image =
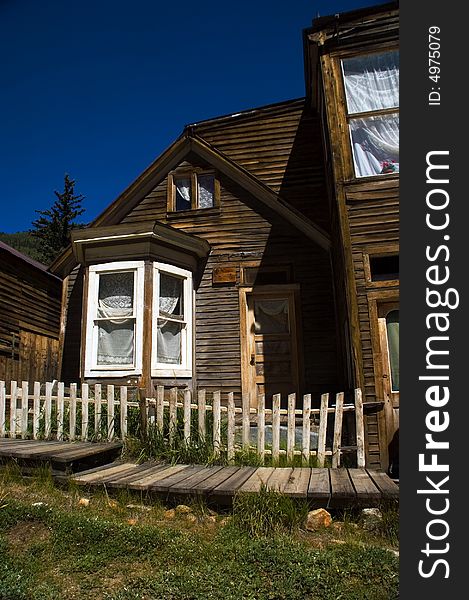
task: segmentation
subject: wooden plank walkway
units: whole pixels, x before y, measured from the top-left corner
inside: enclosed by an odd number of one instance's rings
[[[277,490],[289,496],[308,500],[312,506],[336,508],[354,506],[375,506],[384,501],[399,500],[399,486],[385,474],[365,469],[341,468],[337,469],[317,468],[230,467],[190,465],[165,465],[149,462],[141,465],[123,462],[109,465],[73,475],[71,479],[77,484],[91,488],[125,489],[163,496],[168,499],[177,499],[183,496],[201,496],[215,503],[230,504],[235,493],[240,492],[257,493],[264,484],[268,489]]]
[[[110,463],[118,457],[123,446],[122,442],[103,443],[85,442],[65,442],[45,440],[27,440],[11,438],[0,438],[0,464],[13,460],[21,467],[25,469],[37,467],[45,464],[49,464],[53,472],[66,473],[75,472]]]

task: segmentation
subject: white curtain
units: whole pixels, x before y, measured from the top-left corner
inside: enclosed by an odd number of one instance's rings
[[[198,177],[198,208],[209,208],[213,207],[214,187],[214,180],[213,176],[204,176],[202,175]]]
[[[97,317],[107,319],[98,323],[98,351],[97,362],[101,365],[126,365],[133,363],[134,351],[134,334],[135,318],[124,318],[133,316],[134,272],[100,274],[99,283]]]
[[[191,208],[191,178],[179,178],[175,180],[176,192],[176,210],[183,210]]]
[[[399,172],[399,114],[393,114],[359,119],[350,120],[350,127],[354,160],[356,175],[360,177],[386,173]]]
[[[181,319],[181,323],[158,318],[157,343],[157,361],[160,363],[177,364],[181,364],[181,334],[183,314],[183,301],[182,296],[183,280],[160,272],[159,312],[161,316],[165,315]]]
[[[254,304],[255,320],[255,333],[283,333],[288,332],[288,299],[276,300],[271,299],[265,300],[260,300],[256,299]]]
[[[351,114],[385,109],[399,106],[399,53],[395,51],[382,54],[375,54],[351,58],[343,60],[343,67],[348,113]]]

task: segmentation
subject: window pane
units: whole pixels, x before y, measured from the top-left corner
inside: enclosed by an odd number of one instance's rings
[[[135,323],[134,319],[128,319],[123,322],[103,321],[99,322],[98,333],[98,352],[97,361],[98,365],[133,365],[134,359],[134,333]]]
[[[355,171],[358,177],[389,173],[399,172],[399,114],[394,114],[371,117],[364,119],[354,119],[350,121],[350,129]]]
[[[178,178],[174,180],[176,195],[176,211],[188,210],[191,209],[191,178]]]
[[[289,333],[288,304],[288,300],[284,299],[280,300],[254,300],[255,334],[282,333]]]
[[[198,177],[198,208],[208,208],[213,207],[214,203],[214,177],[212,176],[202,175]]]
[[[386,318],[386,322],[388,346],[389,357],[391,370],[391,383],[393,391],[399,391],[399,310],[394,310],[389,313]]]
[[[165,315],[170,316],[173,318],[183,318],[183,279],[171,276],[164,273],[160,273],[160,288],[159,307],[160,315]]]
[[[133,315],[134,287],[134,272],[120,272],[115,273],[101,274],[99,278],[98,307],[97,316],[102,318],[123,317]]]
[[[180,323],[158,319],[157,340],[157,363],[174,364],[182,364],[181,341],[181,333],[183,325]]]
[[[343,60],[343,69],[348,112],[350,114],[399,107],[399,55],[398,50],[381,54],[374,54],[355,57]]]

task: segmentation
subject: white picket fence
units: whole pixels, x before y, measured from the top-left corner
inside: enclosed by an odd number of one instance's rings
[[[326,456],[330,456],[333,469],[341,464],[343,414],[351,411],[355,412],[356,454],[358,467],[365,467],[364,428],[362,393],[360,389],[354,390],[354,404],[344,404],[344,393],[335,394],[335,406],[330,406],[329,394],[322,394],[319,408],[311,408],[311,394],[304,395],[301,409],[297,407],[297,394],[288,395],[287,408],[281,408],[281,394],[272,395],[272,408],[266,408],[265,396],[259,395],[256,409],[251,407],[249,396],[243,394],[241,407],[235,406],[234,393],[227,393],[226,405],[221,403],[221,390],[208,394],[203,388],[194,393],[190,390],[166,389],[158,385],[156,398],[145,398],[148,428],[158,429],[172,446],[182,433],[184,441],[211,439],[215,457],[225,451],[230,462],[238,451],[256,452],[262,462],[267,454],[271,455],[273,464],[277,464],[282,453],[290,461],[299,454],[303,464],[308,464],[311,455],[317,455],[317,466],[325,466]],[[111,441],[125,438],[129,433],[129,410],[134,409],[133,422],[137,422],[140,405],[135,389],[124,386],[82,384],[80,394],[75,383],[66,390],[62,382],[34,383],[31,394],[28,383],[11,381],[8,389],[4,381],[0,381],[0,438],[15,437],[38,439]],[[328,419],[330,413],[334,413],[332,444],[326,447]],[[311,430],[317,430],[317,447],[311,448]],[[286,426],[286,445],[281,443],[281,432]],[[197,427],[193,432],[192,419],[195,412]],[[266,433],[271,431],[271,442],[266,444]],[[211,425],[207,426],[207,415],[212,412]],[[252,430],[255,430],[256,442],[252,442]],[[178,419],[183,428],[178,434]],[[128,400],[132,394],[135,400]]]

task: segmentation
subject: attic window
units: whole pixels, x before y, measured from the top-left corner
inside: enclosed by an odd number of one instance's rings
[[[213,208],[218,205],[218,187],[215,175],[212,173],[193,172],[170,175],[168,179],[168,212],[180,212],[192,210],[205,209]]]

